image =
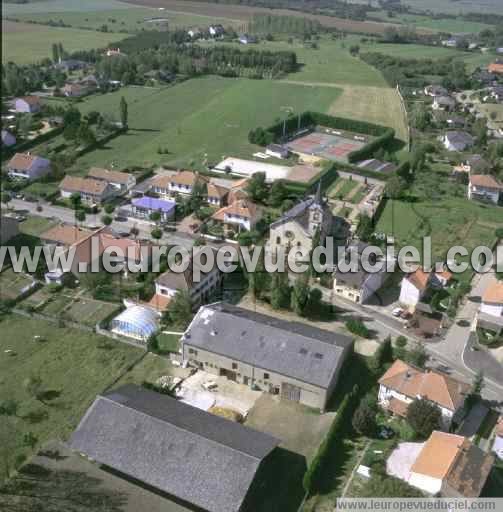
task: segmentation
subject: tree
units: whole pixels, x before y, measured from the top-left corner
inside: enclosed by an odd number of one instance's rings
[[[4,482],[9,476],[13,468],[14,464],[18,440],[18,431],[15,427],[11,419],[12,418],[3,418],[0,422],[0,482]]]
[[[24,388],[30,397],[34,399],[39,401],[45,405],[42,396],[43,391],[42,388],[42,379],[38,376],[32,375],[24,380],[23,385]]]
[[[81,198],[80,194],[77,192],[73,193],[72,193],[70,197],[70,202],[74,210],[76,210],[80,209],[82,201]]]
[[[264,252],[263,249],[260,253],[260,256],[257,262],[256,268],[247,274],[248,284],[248,289],[254,299],[262,299],[269,286],[269,275],[266,273],[264,261]]]
[[[192,319],[192,304],[189,293],[184,290],[178,290],[170,303],[164,317],[164,319],[174,326],[184,329],[188,326]]]
[[[80,210],[75,210],[75,217],[76,221],[80,222],[84,222],[86,218],[86,212],[82,209],[78,209]]]
[[[308,301],[306,307],[306,314],[310,316],[314,316],[320,313],[322,309],[322,292],[317,288],[311,288],[309,292]]]
[[[358,319],[349,319],[345,324],[345,325],[349,332],[350,332],[364,338],[370,338],[370,332],[364,323],[364,322]]]
[[[371,437],[375,434],[377,427],[376,421],[375,419],[376,413],[375,409],[371,408],[367,403],[362,401],[362,402],[355,411],[352,420],[352,425],[355,430],[360,434]]]
[[[161,213],[159,211],[155,211],[150,214],[150,220],[151,220],[156,223],[160,221],[161,217]]]
[[[270,298],[271,306],[275,309],[285,309],[290,306],[291,294],[291,289],[289,283],[288,276],[287,272],[276,272],[272,274],[271,283],[271,293]]]
[[[18,408],[18,402],[12,399],[6,399],[2,401],[0,401],[0,416],[17,416]]]
[[[256,172],[250,179],[246,187],[246,191],[254,201],[263,202],[268,194],[268,187],[266,183],[266,176],[264,172]]]
[[[18,128],[19,126],[19,131],[23,134],[24,138],[28,136],[32,128],[34,120],[33,119],[33,115],[31,114],[25,114],[20,118]]]
[[[104,207],[104,211],[108,214],[112,214],[113,213],[115,209],[115,205],[111,203],[107,203]]]
[[[59,49],[57,43],[53,43],[52,46],[52,59],[55,64],[59,61]]]
[[[392,199],[397,199],[401,198],[406,188],[405,184],[402,179],[395,175],[388,180],[385,188],[385,192],[388,197]]]
[[[279,180],[274,182],[271,188],[269,199],[269,204],[274,207],[279,207],[283,202],[286,199],[288,192],[284,184],[281,180]]]
[[[467,406],[471,408],[475,403],[481,399],[481,394],[483,389],[485,385],[484,380],[484,374],[482,370],[480,370],[473,376],[471,387],[466,400]]]
[[[102,223],[106,226],[108,226],[113,222],[113,218],[109,215],[103,215],[101,218]]]
[[[418,343],[410,350],[406,352],[406,362],[415,366],[419,368],[424,368],[425,364],[428,359],[428,355],[427,354],[424,346],[422,343]]]
[[[158,228],[154,228],[151,232],[151,237],[158,240],[162,238],[162,230]]]
[[[392,361],[392,348],[391,337],[387,336],[379,346],[376,351],[369,364],[370,368],[374,371],[382,370],[384,366]]]
[[[32,449],[35,447],[38,441],[38,439],[31,431],[29,432],[24,433],[23,438],[23,444],[28,447]]]
[[[296,280],[292,290],[291,297],[291,308],[296,314],[300,316],[304,316],[306,312],[306,307],[308,303],[309,297],[309,291],[308,279],[306,275],[300,275]]]
[[[120,102],[120,116],[122,127],[126,129],[128,128],[128,105],[124,97],[125,96],[122,96]]]
[[[432,432],[440,427],[441,415],[440,409],[434,404],[426,400],[420,399],[416,399],[407,406],[407,421],[414,431],[423,438],[428,438]]]

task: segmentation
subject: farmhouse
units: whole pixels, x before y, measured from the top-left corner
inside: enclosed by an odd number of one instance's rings
[[[422,448],[410,469],[409,484],[433,495],[439,494],[444,497],[461,497],[472,498],[480,496],[494,462],[494,457],[486,453],[465,437],[438,431],[434,431]]]
[[[2,146],[8,147],[12,146],[16,144],[16,138],[13,134],[6,130],[1,129],[1,140]]]
[[[213,37],[220,37],[224,35],[225,31],[224,27],[220,24],[216,24],[214,25],[210,25],[208,29],[209,30],[209,34]]]
[[[454,99],[449,96],[435,96],[433,101],[432,108],[435,110],[449,111],[453,109],[455,107],[456,103]]]
[[[88,177],[94,179],[106,182],[120,193],[123,193],[131,189],[136,183],[135,177],[129,173],[93,167],[88,171]]]
[[[478,200],[489,201],[495,204],[498,204],[500,197],[503,192],[503,184],[499,182],[496,178],[491,175],[485,174],[483,175],[470,175],[468,187],[468,198],[471,200]]]
[[[169,222],[174,218],[176,209],[176,202],[165,200],[145,196],[138,198],[134,198],[131,202],[133,215],[138,218],[149,219],[153,213],[160,213],[160,222]]]
[[[4,244],[16,236],[19,232],[18,221],[12,217],[1,215],[0,218],[0,244]]]
[[[50,173],[51,169],[51,164],[49,160],[29,153],[16,153],[7,164],[7,172],[10,178],[32,181],[40,178]]]
[[[155,296],[161,296],[169,299],[173,298],[178,291],[183,291],[188,293],[191,299],[193,306],[197,307],[203,303],[206,303],[219,288],[222,280],[222,273],[215,264],[210,271],[206,272],[201,269],[193,268],[196,264],[192,257],[189,265],[184,272],[174,272],[169,270],[158,277],[155,282]],[[201,275],[199,281],[194,281],[194,275],[196,272]],[[162,301],[167,306],[170,301]]]
[[[85,178],[66,175],[59,185],[60,193],[63,198],[69,198],[74,194],[79,194],[82,202],[91,205],[103,203],[106,200],[116,195],[116,190],[106,182],[101,180],[97,180],[92,178]]]
[[[472,136],[466,132],[460,131],[447,131],[443,138],[443,143],[445,148],[449,151],[464,151],[474,145],[474,140]]]
[[[269,245],[273,253],[277,253],[279,248],[303,250],[306,255],[313,249],[313,240],[317,239],[319,245],[323,245],[325,240],[344,220],[333,216],[327,201],[322,198],[320,185],[315,196],[302,201],[286,212],[281,218],[270,225]]]
[[[131,385],[126,385],[97,397],[82,419],[69,442],[70,448],[128,477],[159,490],[189,507],[210,512],[241,512],[248,509],[249,491],[256,477],[268,462],[268,457],[279,444],[279,439],[193,407],[162,394]]]
[[[27,96],[16,98],[14,103],[15,111],[19,113],[38,113],[41,109],[40,98],[37,96],[30,95],[32,96]]]
[[[465,398],[469,391],[470,386],[442,373],[437,372],[431,369],[423,370],[414,367],[400,360],[396,360],[379,380],[378,403],[386,410],[398,416],[406,417],[408,405],[416,399],[426,400],[436,405],[441,411],[443,426],[448,429],[454,417],[462,414]]]
[[[497,333],[503,331],[503,282],[494,279],[487,288],[483,294],[477,321],[477,326],[495,331]]]
[[[211,219],[219,223],[222,223],[224,228],[224,233],[234,232],[249,231],[254,228],[261,215],[260,209],[252,202],[246,199],[240,199],[227,206],[221,208],[211,216]]]
[[[184,361],[213,374],[224,376],[231,380],[279,395],[283,398],[324,410],[336,384],[343,362],[352,349],[352,340],[346,336],[322,330],[303,324],[264,315],[223,303],[217,303],[201,307],[182,338],[182,352]]]

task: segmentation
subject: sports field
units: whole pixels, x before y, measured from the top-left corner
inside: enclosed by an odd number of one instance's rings
[[[129,107],[129,132],[108,143],[105,147],[88,154],[78,160],[77,166],[85,169],[92,165],[107,166],[113,163],[117,166],[162,164],[200,168],[206,160],[210,163],[215,163],[227,156],[249,157],[260,148],[248,143],[247,137],[250,130],[258,126],[266,127],[285,115],[284,107],[292,107],[295,113],[311,109],[326,112],[341,90],[333,88],[304,88],[272,81],[207,77],[187,81],[173,87],[155,89],[138,87],[126,87],[115,93],[90,97],[78,105],[84,113],[94,110],[118,116],[120,98],[124,95]],[[157,149],[162,149],[165,154],[159,154]]]
[[[349,153],[357,150],[364,146],[366,141],[355,140],[355,136],[367,139],[368,137],[356,135],[350,138],[347,135],[335,130],[321,128],[320,130],[302,136],[290,141],[287,145],[292,152],[304,155],[314,156],[333,161],[347,162]]]
[[[21,64],[31,63],[51,57],[52,44],[61,42],[67,52],[105,47],[109,43],[126,36],[122,35],[69,28],[58,28],[41,25],[25,23],[18,23],[2,20],[2,59],[4,63],[11,61]]]

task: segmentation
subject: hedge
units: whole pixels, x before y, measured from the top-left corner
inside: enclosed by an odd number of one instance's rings
[[[310,495],[315,494],[319,488],[322,477],[322,473],[329,457],[337,456],[337,448],[344,438],[344,436],[351,428],[351,421],[354,410],[358,404],[357,396],[359,387],[355,386],[351,393],[344,398],[337,412],[337,414],[326,436],[320,445],[307,470],[303,478],[303,486],[305,491]]]
[[[368,135],[376,138],[361,148],[348,154],[348,162],[353,163],[371,158],[376,151],[387,146],[392,143],[395,137],[395,130],[388,127],[367,122],[334,116],[316,112],[307,111],[296,117],[291,117],[277,123],[264,130],[271,134],[274,142],[280,142],[283,138],[283,134],[289,135],[312,129],[317,125],[324,126],[330,128],[349,131]]]

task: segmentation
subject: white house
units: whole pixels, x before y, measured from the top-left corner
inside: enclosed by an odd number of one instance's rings
[[[494,279],[483,294],[477,321],[478,326],[499,332],[503,331],[503,282]]]
[[[1,130],[1,139],[2,145],[8,147],[12,146],[16,144],[16,137],[8,131],[6,130]]]
[[[181,171],[171,174],[161,175],[154,177],[151,182],[153,191],[163,197],[171,198],[177,194],[186,195],[191,195],[196,184],[205,184],[208,182],[208,178],[192,171]]]
[[[469,148],[474,145],[474,138],[469,134],[465,132],[459,131],[449,131],[444,134],[443,141],[444,147],[449,151],[463,151]]]
[[[430,279],[430,274],[419,268],[416,271],[408,274],[402,279],[399,299],[399,303],[403,306],[414,308],[421,300],[427,291]]]
[[[249,231],[253,228],[260,217],[260,211],[255,204],[248,200],[242,199],[234,202],[228,206],[221,208],[210,217],[215,221],[223,223],[224,228],[224,232],[231,231],[239,232],[243,230]]]
[[[410,468],[402,467],[402,473],[394,475],[405,480],[411,485],[421,490],[428,495],[439,495],[443,497],[476,498],[480,495],[489,475],[495,458],[483,451],[466,437],[434,430],[428,440],[424,443]]]
[[[503,416],[500,416],[497,424],[495,430],[495,437],[493,445],[492,450],[500,460],[503,460]]]
[[[209,300],[219,288],[222,280],[222,274],[215,264],[209,272],[195,268],[198,258],[195,259],[191,259],[190,263],[185,272],[177,273],[169,270],[158,277],[155,282],[155,294],[153,298],[150,302],[150,306],[156,306],[161,303],[165,309],[170,301],[178,291],[187,291],[195,308]],[[195,272],[199,273],[200,277],[199,281],[194,281],[194,276]]]
[[[74,194],[79,194],[83,203],[90,204],[90,205],[103,203],[105,200],[117,195],[117,191],[106,182],[105,181],[88,178],[84,178],[77,176],[72,176],[66,175],[59,185],[60,192],[62,198],[69,198]]]
[[[495,204],[498,204],[501,194],[503,194],[503,184],[498,181],[494,176],[487,174],[482,175],[471,175],[469,179],[468,190],[468,198],[471,200],[480,200],[489,201]]]
[[[386,410],[397,416],[406,417],[408,405],[416,399],[426,400],[436,405],[441,410],[442,423],[445,428],[449,427],[454,417],[462,413],[466,396],[469,391],[469,385],[456,380],[449,376],[431,369],[422,370],[414,367],[400,360],[396,360],[379,380],[378,403]]]
[[[98,180],[107,182],[111,186],[121,193],[128,191],[136,184],[136,178],[130,173],[93,167],[88,171],[88,177]]]
[[[14,103],[15,107],[15,111],[19,113],[38,113],[41,109],[40,100],[41,99],[37,96],[30,95],[32,96],[27,96],[16,98]]]
[[[448,90],[443,87],[439,85],[430,85],[425,87],[424,92],[425,95],[433,97],[440,96],[447,96],[448,94]]]
[[[8,174],[11,178],[32,181],[40,178],[50,173],[51,169],[51,164],[49,160],[29,153],[16,153],[7,164],[7,170]]]
[[[266,147],[266,154],[273,157],[280,159],[283,159],[288,158],[289,153],[289,149],[287,147],[277,144],[271,144]]]

